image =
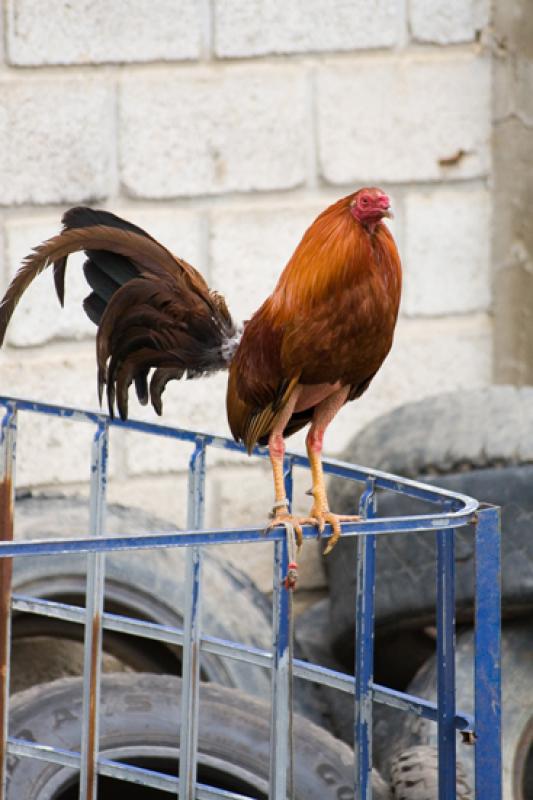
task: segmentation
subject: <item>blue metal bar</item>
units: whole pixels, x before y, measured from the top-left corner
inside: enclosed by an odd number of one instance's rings
[[[371,534],[357,538],[355,628],[354,742],[355,778],[355,800],[371,800],[372,794],[372,727],[374,635],[374,602],[376,537]],[[373,518],[376,512],[375,480],[369,478],[359,504],[359,514],[365,518]]]
[[[186,556],[185,579],[185,601],[184,642],[182,664],[182,693],[181,704],[179,800],[194,800],[196,792],[197,754],[200,669],[201,591],[201,578],[202,554],[201,547],[189,547]],[[188,529],[201,528],[203,521],[205,485],[205,443],[200,438],[196,443],[190,462],[188,496]]]
[[[439,800],[456,800],[456,747],[455,724],[455,571],[454,548],[454,530],[440,531],[436,534],[437,542],[437,646],[438,746]]]
[[[284,585],[288,570],[289,558],[287,539],[287,532],[282,528],[283,538],[274,544],[273,615],[272,682],[270,756],[269,800],[286,800],[288,788],[290,763],[289,752],[291,747],[289,717],[291,712],[290,679],[290,642],[291,628],[290,624],[291,606],[290,590]],[[292,460],[286,457],[284,461],[284,481],[289,510],[292,505]]]
[[[286,800],[289,762],[288,758],[289,738],[288,734],[289,682],[289,591],[284,584],[289,562],[286,538],[281,541],[277,541],[274,546],[273,624],[272,698],[271,703],[271,727],[269,800]]]
[[[0,406],[15,403],[19,410],[55,416],[93,423],[105,420],[109,426],[125,429],[147,434],[172,438],[182,441],[196,442],[201,438],[205,445],[237,452],[245,452],[243,445],[225,437],[134,420],[111,419],[105,414],[3,396],[0,400]],[[456,514],[459,521],[463,515],[473,513],[478,507],[477,501],[462,494],[375,470],[325,457],[322,462],[325,473],[355,481],[364,482],[370,477],[375,479],[377,488],[386,489],[438,504],[452,504],[453,508],[452,516]],[[287,456],[294,466],[309,467],[308,457],[288,451]],[[253,454],[268,459],[268,448],[258,447],[253,449]],[[438,523],[434,522],[433,527],[438,527]]]
[[[10,673],[11,621],[12,558],[0,560],[0,800],[4,800],[6,791],[7,769],[7,755],[6,744],[8,732]],[[10,542],[13,538],[14,496],[17,412],[14,406],[10,405],[6,409],[0,424],[0,540]]]
[[[175,546],[179,547],[253,542],[265,542],[264,528],[255,528],[165,532],[128,535],[106,536],[95,539],[83,536],[68,539],[60,538],[52,538],[41,540],[0,542],[0,557],[36,555],[51,555],[61,553],[111,551],[147,549]],[[444,518],[426,517],[382,518],[358,522],[342,522],[342,536],[358,536],[366,534],[408,533],[452,528],[465,526],[474,520],[474,513],[470,513],[459,520],[449,514]],[[306,525],[302,527],[304,539],[317,539],[317,532],[314,526]],[[269,534],[269,541],[280,541],[285,538],[284,528],[275,528]],[[331,530],[328,524],[321,538],[329,538]]]
[[[90,552],[87,558],[86,606],[85,619],[83,688],[81,759],[80,790],[80,800],[96,800],[97,790],[97,773],[99,730],[100,675],[101,671],[102,623],[105,571],[105,552]],[[104,529],[107,477],[108,445],[108,428],[105,420],[98,422],[97,429],[93,440],[91,474],[90,511],[90,531],[93,537],[101,537]]]
[[[501,800],[502,792],[501,708],[501,570],[500,535],[501,531],[500,510],[494,507],[487,507],[479,510],[475,536],[475,567],[476,589],[475,624],[475,671],[474,675],[476,740],[475,745],[475,796],[477,800]]]

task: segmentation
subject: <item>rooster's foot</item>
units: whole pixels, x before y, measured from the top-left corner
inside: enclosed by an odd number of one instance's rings
[[[310,520],[318,529],[319,535],[323,534],[326,524],[330,524],[332,528],[332,533],[323,553],[325,555],[329,554],[336,544],[341,534],[341,530],[340,523],[350,521],[356,522],[361,520],[361,517],[357,515],[340,515],[333,513],[326,509],[320,510],[314,507],[312,508]]]
[[[267,533],[275,527],[282,525],[288,530],[293,528],[296,539],[296,543],[299,551],[303,542],[303,537],[302,526],[308,524],[316,525],[317,521],[311,517],[297,517],[291,514],[284,504],[282,507],[274,506],[273,513],[273,518],[264,531]]]

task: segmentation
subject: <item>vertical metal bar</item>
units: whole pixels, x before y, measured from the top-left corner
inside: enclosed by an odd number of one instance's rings
[[[273,658],[271,708],[270,768],[269,787],[269,800],[286,800],[287,793],[289,742],[288,728],[289,714],[289,591],[284,584],[288,566],[288,549],[286,539],[275,543],[274,548],[273,635]]]
[[[479,800],[501,800],[502,792],[501,709],[501,591],[500,508],[489,507],[479,510],[475,538],[475,661],[474,684],[475,708],[475,797]]]
[[[202,551],[200,547],[188,547],[186,555],[184,639],[182,662],[182,685],[180,747],[179,800],[194,800],[196,791],[198,723],[200,668],[201,598]],[[199,529],[203,526],[205,485],[205,441],[199,437],[190,461],[189,474],[187,526],[189,530]]]
[[[290,511],[292,507],[293,495],[293,462],[291,458],[286,456],[284,459],[284,479],[285,489],[288,505]]]
[[[436,532],[437,548],[437,656],[438,744],[439,800],[456,800],[456,737],[454,720],[455,716],[455,571],[454,546],[455,530]]]
[[[102,631],[102,621],[105,572],[105,553],[89,553],[87,559],[86,602],[84,648],[83,695],[80,788],[79,796],[81,800],[95,800],[97,793],[97,769],[99,730],[99,713]],[[92,452],[90,498],[90,534],[95,537],[102,535],[104,527],[107,480],[108,438],[108,427],[106,421],[99,421],[93,441]]]
[[[7,745],[9,705],[10,663],[11,620],[12,558],[0,558],[0,800],[4,800],[6,791]],[[13,534],[16,437],[16,407],[10,403],[6,408],[0,427],[0,541],[13,541]]]
[[[285,578],[287,574],[289,561],[287,539],[274,544],[273,597],[273,652],[271,704],[270,755],[269,800],[286,800],[289,774],[290,737],[289,732],[290,679],[289,661],[290,643],[290,591],[285,585]],[[284,464],[285,489],[290,509],[292,502],[292,461],[285,457]]]
[[[355,770],[355,800],[372,800],[372,727],[373,693],[372,689],[374,648],[375,551],[376,545],[376,535],[357,536],[355,631],[355,681],[354,704],[354,748]],[[365,518],[373,518],[376,513],[375,481],[371,478],[366,481],[366,488],[359,503],[359,514]]]

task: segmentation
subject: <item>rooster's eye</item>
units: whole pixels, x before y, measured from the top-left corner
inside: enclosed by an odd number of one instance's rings
[[[360,199],[361,205],[367,205],[368,203],[368,198],[366,197],[364,197]]]

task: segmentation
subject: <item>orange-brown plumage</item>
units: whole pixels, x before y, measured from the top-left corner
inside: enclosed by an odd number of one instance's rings
[[[239,347],[231,364],[227,398],[229,422],[234,436],[244,441],[249,448],[268,437],[275,414],[265,416],[262,426],[253,425],[254,421],[270,404],[277,413],[286,397],[287,384],[295,380],[304,387],[326,383],[350,387],[349,400],[364,392],[390,350],[397,316],[401,289],[401,265],[394,241],[387,227],[379,221],[371,231],[353,218],[350,204],[356,195],[350,195],[326,209],[308,229],[282,274],[275,289],[245,327]],[[304,426],[312,415],[313,407],[295,412],[288,424],[289,432]]]
[[[342,405],[364,393],[391,348],[401,292],[401,265],[394,241],[382,218],[390,215],[388,197],[380,190],[366,187],[325,209],[306,231],[272,293],[244,327],[241,339],[222,297],[209,289],[201,275],[190,265],[170,253],[143,230],[108,212],[76,207],[64,214],[62,232],[35,249],[24,261],[0,304],[0,345],[18,300],[35,276],[52,263],[57,296],[63,302],[65,268],[69,254],[83,249],[88,257],[83,269],[92,291],[83,303],[86,313],[97,325],[98,392],[106,386],[110,414],[117,407],[122,419],[128,415],[128,389],[133,382],[141,404],[150,400],[158,414],[162,411],[161,395],[168,380],[197,376],[229,366],[227,409],[232,434],[251,450],[256,443],[268,443],[275,481],[275,523],[292,524],[301,534],[300,522],[289,515],[283,482],[284,438],[311,422],[306,441],[313,479],[314,503],[310,519],[321,531],[329,521],[333,528],[332,543],[340,535],[339,518],[328,509],[320,458],[324,431]]]

